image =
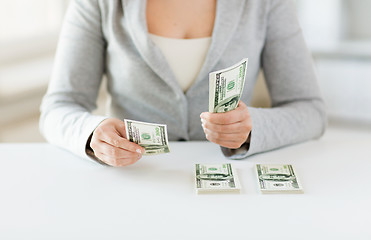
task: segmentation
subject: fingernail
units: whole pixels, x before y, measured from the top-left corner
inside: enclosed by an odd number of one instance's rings
[[[205,122],[205,121],[202,117],[201,120],[202,124],[206,123]]]
[[[137,149],[136,152],[142,154],[142,153],[141,149]]]
[[[204,123],[201,124],[201,125],[203,129],[205,128]]]

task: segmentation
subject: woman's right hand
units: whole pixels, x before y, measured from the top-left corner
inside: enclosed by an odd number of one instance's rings
[[[96,157],[105,163],[109,165],[118,167],[130,165],[138,161],[142,156],[144,152],[144,148],[134,143],[129,141],[126,137],[125,126],[124,122],[118,119],[114,118],[110,118],[101,122],[98,126],[94,131],[91,139],[90,146],[93,150]]]

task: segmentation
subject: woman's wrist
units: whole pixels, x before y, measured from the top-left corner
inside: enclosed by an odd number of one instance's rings
[[[228,148],[224,147],[221,146],[222,153],[227,157],[240,156],[245,156],[248,151],[250,147],[251,135],[251,130],[250,132],[247,139],[239,148],[235,149]]]
[[[90,145],[93,133],[89,136],[89,137],[86,143],[85,150],[86,153],[90,158],[103,165],[108,165],[102,161],[97,157],[96,156],[93,149],[92,149]]]

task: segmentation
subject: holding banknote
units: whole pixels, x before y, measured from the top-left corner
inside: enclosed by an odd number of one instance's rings
[[[135,143],[128,140],[126,136],[124,122],[119,119],[115,118],[108,118],[101,122],[92,134],[91,139],[89,146],[92,149],[87,153],[95,159],[99,161],[107,164],[113,166],[126,166],[132,164],[136,162],[141,158],[143,153],[145,152],[145,148]]]
[[[164,153],[169,153],[170,151],[168,141],[167,127],[163,124],[158,124],[136,121],[124,119],[127,139],[132,142],[136,143],[143,147],[144,147],[145,151],[142,155],[152,155]]]
[[[247,107],[240,99],[245,85],[248,60],[247,58],[232,66],[209,74],[209,112],[205,112],[200,115],[203,129],[208,140],[226,148],[235,149],[240,148],[247,140],[252,128],[252,122]]]

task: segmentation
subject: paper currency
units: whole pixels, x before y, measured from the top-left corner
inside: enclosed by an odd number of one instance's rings
[[[143,155],[152,155],[165,153],[169,153],[170,151],[168,142],[168,138],[167,129],[166,125],[142,122],[125,119],[124,122],[125,122],[126,134],[128,140],[133,142],[145,148]]]
[[[257,175],[260,189],[262,193],[303,193],[303,189],[297,177],[292,165],[273,165],[257,164],[256,167]]]
[[[240,192],[240,184],[236,172],[228,162],[223,164],[195,164],[196,193],[221,192]]]
[[[235,109],[237,106],[241,97],[244,87],[246,76],[248,62],[248,58],[240,60],[240,62],[228,68],[213,72],[209,73],[209,112],[217,112],[215,113],[226,112]]]

